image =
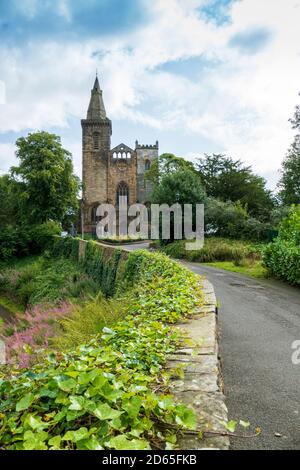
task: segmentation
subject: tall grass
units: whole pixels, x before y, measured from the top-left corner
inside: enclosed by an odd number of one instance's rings
[[[94,335],[101,332],[104,327],[108,327],[121,319],[124,315],[126,303],[127,302],[110,299],[106,299],[102,294],[88,300],[83,306],[73,305],[72,314],[59,320],[59,324],[62,332],[51,340],[51,344],[54,349],[61,350],[67,350],[89,341]]]
[[[237,264],[241,263],[246,259],[255,261],[261,259],[261,247],[250,243],[214,237],[205,239],[204,247],[202,249],[193,251],[186,251],[185,246],[185,240],[176,241],[168,245],[159,248],[168,255],[174,258],[181,259],[185,259],[189,261],[204,262],[231,261]]]

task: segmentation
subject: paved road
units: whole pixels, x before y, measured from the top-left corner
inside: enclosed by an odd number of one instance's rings
[[[219,321],[221,332],[220,345],[227,402],[230,418],[249,420],[253,426],[260,426],[263,431],[261,436],[253,440],[234,439],[231,444],[233,449],[300,449],[300,366],[292,365],[292,343],[300,338],[300,290],[276,281],[260,281],[236,274],[194,263],[183,263],[193,271],[207,277],[213,284],[220,304],[219,313]],[[147,248],[148,244],[137,245],[128,245],[127,249]],[[278,433],[283,437],[275,437]]]
[[[195,272],[206,276],[213,284],[220,304],[219,321],[221,332],[220,348],[222,358],[226,400],[230,418],[249,420],[252,425],[261,427],[263,431],[262,435],[254,440],[232,440],[232,449],[300,449],[300,367],[292,364],[292,343],[296,340],[300,340],[300,290],[275,281],[258,281],[233,273],[193,263],[183,263]],[[276,432],[283,437],[275,437]]]

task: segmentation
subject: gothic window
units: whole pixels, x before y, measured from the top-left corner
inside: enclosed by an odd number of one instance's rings
[[[92,206],[91,213],[91,221],[92,223],[96,223],[97,221],[97,214],[96,216],[97,208],[99,206],[94,206],[93,208]]]
[[[126,159],[127,156],[125,152],[122,153],[122,158],[125,159]]]
[[[94,150],[99,150],[100,148],[100,133],[98,132],[94,132],[93,135],[93,140]]]
[[[122,157],[122,155],[120,151],[118,154],[118,159],[121,159]]]
[[[127,159],[130,159],[131,158],[131,154],[129,151],[127,154]]]
[[[150,170],[151,164],[150,160],[146,160],[145,163],[145,171],[146,171]]]
[[[117,158],[117,154],[115,151],[113,154],[113,159],[116,159]]]
[[[118,205],[119,203],[119,198],[122,197],[127,197],[127,203],[129,199],[129,190],[128,185],[124,182],[120,182],[117,189],[117,193],[116,197],[117,201],[116,201]]]

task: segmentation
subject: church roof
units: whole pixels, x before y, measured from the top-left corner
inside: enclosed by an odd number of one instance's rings
[[[91,92],[91,97],[89,106],[87,114],[87,119],[95,120],[100,119],[106,119],[106,112],[103,100],[102,91],[100,87],[99,81],[97,75],[96,77],[94,85],[94,86]]]
[[[117,152],[121,151],[122,153],[122,151],[129,152],[134,152],[134,150],[123,143],[120,144],[111,150],[111,152]]]

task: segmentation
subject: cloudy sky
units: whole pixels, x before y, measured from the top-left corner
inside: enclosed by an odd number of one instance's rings
[[[4,0],[0,0],[0,175],[14,163],[14,142],[19,136],[40,128],[62,135],[63,145],[73,152],[76,173],[81,173],[81,134],[80,119],[85,117],[96,68],[98,70],[108,115],[113,120],[113,145],[123,142],[132,147],[136,139],[143,143],[154,143],[158,138],[162,152],[172,152],[192,160],[204,153],[222,152],[251,164],[258,173],[266,177],[271,188],[275,186],[281,161],[293,139],[293,131],[288,120],[293,114],[295,105],[300,101],[300,0]]]

